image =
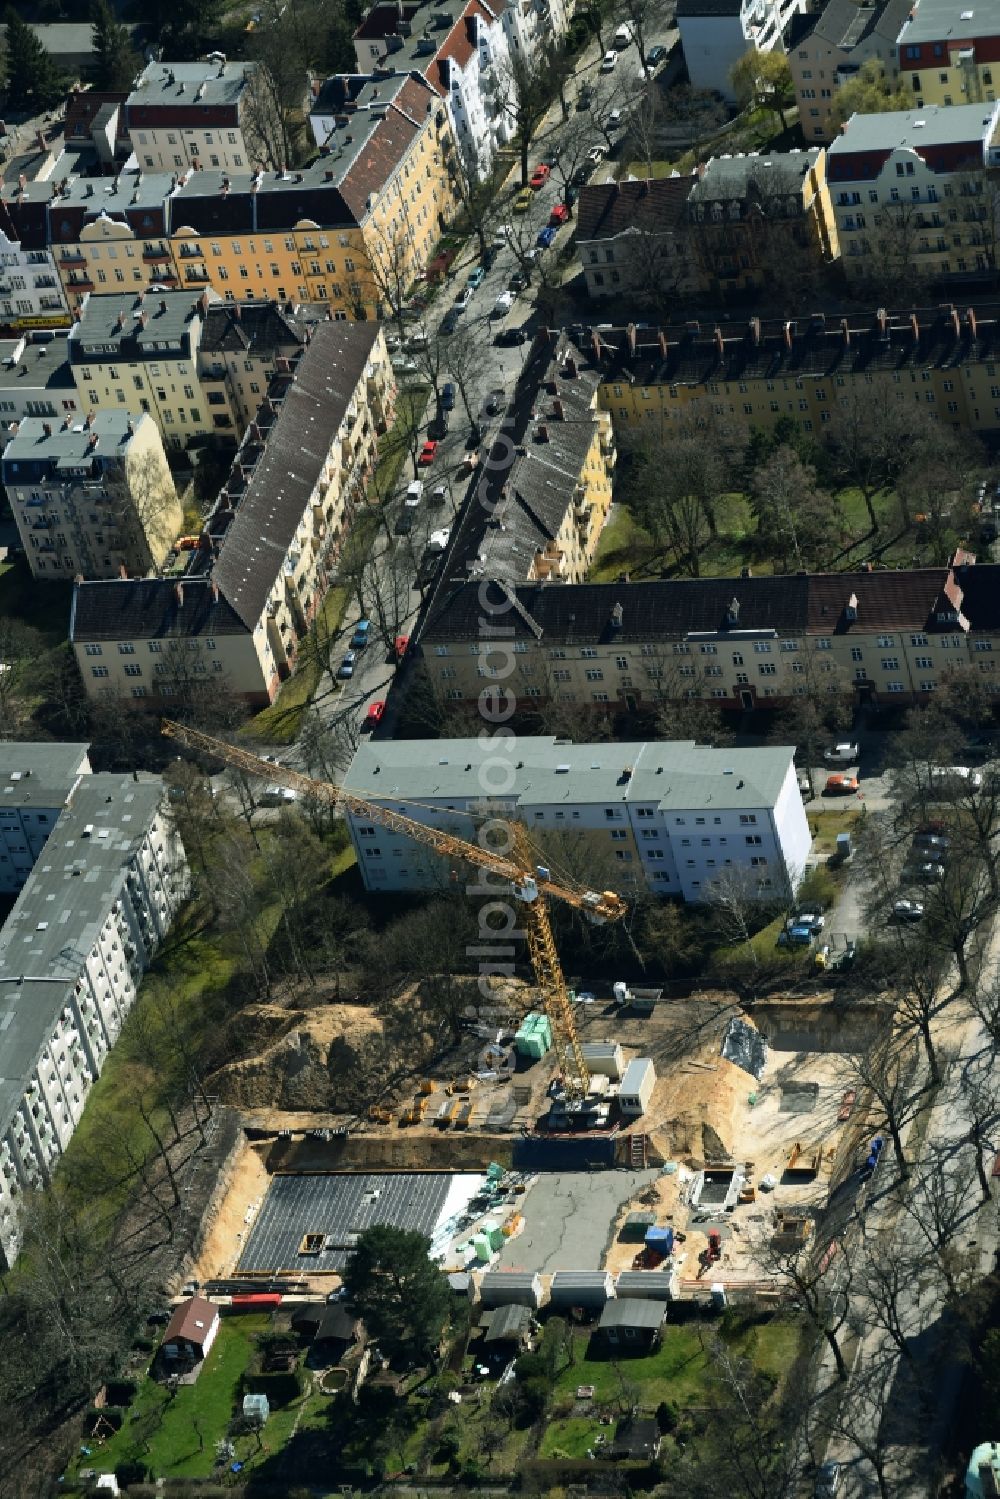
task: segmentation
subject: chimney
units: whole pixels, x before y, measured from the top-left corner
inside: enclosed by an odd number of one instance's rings
[[[954,334],[956,340],[961,337],[961,326],[960,317],[957,309],[952,306],[950,315]]]
[[[219,602],[219,588],[217,583],[213,580],[210,583],[210,588],[212,603],[215,604]]]
[[[794,337],[794,324],[789,320],[784,323],[783,332],[785,345],[787,350],[791,351],[793,347]]]
[[[624,613],[623,606],[620,602],[616,602],[611,611],[610,623],[612,628],[616,630],[621,629],[623,625],[623,615]]]
[[[536,433],[536,437],[539,442],[546,443],[549,441],[548,427],[544,423],[539,425]]]
[[[630,322],[627,326],[626,333],[627,338],[629,355],[630,359],[634,359],[636,352],[636,328],[634,323]]]
[[[714,330],[714,343],[717,355],[721,362],[724,355],[724,342],[721,328],[717,326]]]
[[[130,415],[127,421],[126,428],[127,435],[130,437],[134,436],[135,432],[134,423]]]
[[[918,344],[920,335],[919,323],[915,313],[910,315],[910,324],[914,342]]]
[[[731,625],[735,625],[738,623],[740,607],[738,598],[734,596],[729,603],[727,610],[727,622]]]
[[[966,320],[972,339],[977,338],[977,329],[976,314],[971,307],[967,309]]]
[[[668,353],[668,340],[665,332],[661,329],[658,334],[658,340],[661,358],[666,360]]]
[[[850,330],[847,318],[842,318],[840,324],[840,329],[844,346],[849,348],[851,340]]]
[[[560,398],[555,398],[553,405],[553,415],[554,419],[561,421],[565,420],[563,404]]]
[[[52,425],[48,422],[43,422],[43,432],[46,437],[50,437],[52,434]]]
[[[159,314],[165,314],[167,310],[167,304],[165,299],[161,299],[159,303]]]
[[[86,416],[84,425],[89,429],[93,426],[94,417],[94,413],[91,409]]]
[[[184,601],[183,585],[181,582],[177,582],[174,589],[176,601],[178,608],[182,608]]]
[[[141,328],[145,328],[148,322],[148,314],[144,309],[140,314],[137,320]]]
[[[761,322],[760,318],[756,316],[750,319],[749,327],[751,339],[754,347],[759,347],[761,342]]]
[[[207,290],[203,292],[198,299],[197,304],[198,309],[202,317],[206,317],[209,306],[209,298]]]
[[[567,355],[563,369],[564,377],[571,379],[576,378],[577,374],[577,365],[575,359],[572,355]]]
[[[124,563],[122,563],[119,568],[119,578],[122,580],[126,580],[128,576],[127,569]]]
[[[99,439],[99,435],[95,432],[91,432],[87,444],[87,452],[91,453],[95,451],[98,445]]]
[[[231,305],[234,318],[237,322],[241,322],[241,306],[238,302]]]
[[[877,310],[876,317],[879,326],[880,334],[883,339],[887,338],[888,334],[888,322],[886,309],[882,307]]]

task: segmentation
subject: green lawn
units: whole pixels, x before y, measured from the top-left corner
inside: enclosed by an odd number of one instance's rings
[[[148,1377],[119,1432],[99,1446],[93,1446],[90,1457],[79,1457],[77,1465],[112,1470],[119,1462],[141,1461],[158,1477],[207,1477],[215,1466],[215,1443],[226,1436],[227,1426],[242,1404],[241,1380],[253,1354],[255,1336],[269,1328],[269,1317],[240,1315],[223,1317],[216,1340],[195,1384],[180,1386],[173,1396],[166,1386]],[[261,1460],[287,1442],[304,1403],[326,1404],[325,1397],[306,1395],[289,1406],[274,1409],[262,1434],[260,1447],[253,1434],[234,1439],[238,1458],[252,1468],[259,1455]]]
[[[350,596],[348,588],[341,585],[330,589],[311,629],[300,650],[296,668],[292,676],[282,684],[275,702],[256,715],[241,731],[241,737],[255,739],[265,743],[293,743],[301,728],[303,715],[318,687],[327,661],[327,645],[340,629]]]
[[[596,1419],[583,1417],[570,1417],[551,1421],[547,1424],[539,1448],[539,1458],[579,1459],[586,1458],[600,1435],[609,1435],[609,1428]]]
[[[393,491],[401,470],[410,453],[407,438],[424,414],[430,392],[429,387],[420,385],[400,389],[396,405],[396,419],[393,426],[381,441],[375,472],[369,486],[369,499],[380,502]]]
[[[705,1331],[695,1322],[665,1325],[660,1347],[649,1356],[633,1357],[623,1353],[614,1361],[589,1345],[585,1333],[577,1341],[578,1356],[574,1364],[560,1372],[555,1385],[555,1399],[573,1395],[580,1384],[594,1385],[594,1406],[615,1402],[622,1397],[622,1382],[638,1387],[641,1409],[652,1414],[661,1401],[669,1400],[681,1409],[704,1403],[710,1366],[703,1342]],[[764,1372],[780,1379],[793,1362],[799,1339],[799,1327],[794,1321],[775,1318],[738,1329],[728,1345],[736,1352],[749,1357]],[[584,1428],[594,1424],[588,1419],[570,1418],[560,1424],[568,1441],[583,1441]]]

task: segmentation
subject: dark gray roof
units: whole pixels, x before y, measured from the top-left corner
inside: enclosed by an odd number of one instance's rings
[[[155,361],[176,357],[174,350],[189,348],[192,330],[200,321],[205,307],[220,298],[211,288],[194,294],[189,290],[99,295],[90,292],[84,301],[79,322],[73,325],[68,340],[68,351],[74,364],[92,358],[100,362],[116,357],[131,361],[149,359]]]
[[[739,17],[742,7],[741,0],[677,0],[676,13],[677,18],[692,17]]]
[[[830,0],[814,21],[810,30],[803,31],[799,36],[807,34],[848,52],[876,32],[893,43],[911,10],[911,0],[885,0],[881,5],[859,5],[853,0]]]
[[[602,1312],[599,1324],[600,1329],[624,1327],[640,1329],[656,1329],[660,1327],[665,1317],[665,1303],[657,1299],[619,1298],[608,1302]]]
[[[329,321],[318,324],[286,385],[278,412],[259,459],[223,541],[220,556],[213,569],[213,579],[247,629],[254,629],[327,459],[329,451],[380,334],[379,324]]]
[[[319,1320],[314,1337],[316,1341],[337,1341],[352,1342],[357,1335],[358,1321],[357,1317],[340,1304],[332,1304],[325,1307]]]
[[[72,642],[86,643],[106,640],[157,639],[202,636],[245,634],[247,629],[228,602],[207,578],[191,578],[178,583],[167,580],[119,579],[78,583],[74,590],[69,637]]]
[[[541,334],[533,344],[504,422],[504,428],[477,479],[474,498],[462,511],[439,574],[443,587],[471,577],[499,577],[518,584],[528,576],[535,554],[556,537],[568,509],[596,428],[591,405],[599,383],[599,370],[581,359],[566,336]],[[510,462],[512,444],[516,454]]]
[[[166,106],[191,111],[192,117],[199,111],[238,104],[259,64],[253,61],[228,61],[221,64],[205,60],[194,62],[151,62],[144,69],[127,100],[128,110],[146,106]]]
[[[484,1314],[480,1325],[488,1319],[488,1327],[483,1341],[487,1344],[518,1339],[529,1331],[531,1324],[531,1314],[528,1307],[517,1304],[503,1306]]]
[[[581,190],[577,210],[577,241],[582,242],[611,238],[628,231],[665,235],[673,232],[686,221],[685,209],[692,186],[699,180],[692,173],[682,176],[645,180],[587,184]]]
[[[257,355],[273,353],[305,342],[305,332],[276,302],[249,301],[245,302],[222,302],[210,306],[204,320],[200,346],[201,353],[228,352],[245,352]]]

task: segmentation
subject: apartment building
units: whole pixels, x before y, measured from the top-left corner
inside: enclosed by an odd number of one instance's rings
[[[747,51],[754,48],[762,52],[783,48],[783,36],[794,17],[805,12],[805,0],[677,0],[676,19],[690,82],[693,88],[715,91],[732,104],[735,100],[731,77],[732,68]]]
[[[824,151],[816,147],[776,154],[726,154],[711,158],[699,167],[686,202],[692,256],[703,290],[713,293],[760,290],[771,284],[786,288],[795,274],[816,275],[838,252],[830,205]]]
[[[737,878],[762,897],[780,896],[799,882],[812,841],[797,785],[792,747],[719,750],[693,741],[574,745],[550,736],[520,736],[508,760],[489,735],[482,738],[367,742],[359,748],[344,778],[344,786],[425,824],[474,842],[485,817],[513,818],[526,826],[542,857],[550,845],[565,859],[567,837],[587,840],[586,863],[596,888],[646,889],[695,903],[710,898],[714,881]],[[453,887],[454,861],[349,811],[347,822],[366,890],[406,891]],[[488,789],[502,774],[503,793],[492,795]]]
[[[0,325],[6,335],[16,335],[33,329],[68,328],[70,320],[66,303],[51,253],[45,248],[24,248],[15,236],[6,232],[2,226],[7,217],[0,204]]]
[[[913,91],[916,106],[992,102],[997,96],[997,82],[1000,78],[1000,12],[995,5],[956,7],[944,0],[921,0],[908,11],[897,37],[898,66],[901,83]]]
[[[88,410],[108,409],[152,416],[167,446],[178,448],[215,430],[205,388],[198,382],[198,355],[205,316],[217,294],[208,289],[197,294],[188,291],[87,295],[69,335],[67,346],[72,373],[81,404]]]
[[[579,364],[602,372],[598,404],[613,415],[615,426],[665,432],[673,421],[697,418],[705,408],[751,427],[771,428],[782,417],[794,419],[805,432],[820,432],[850,389],[870,389],[872,403],[891,401],[912,410],[916,422],[936,421],[986,434],[1000,429],[1000,306],[962,307],[946,303],[901,311],[829,316],[814,312],[809,318],[767,321],[751,318],[745,325],[703,326],[697,320],[660,330],[635,328],[599,330],[575,340]]]
[[[828,0],[820,11],[795,18],[785,43],[798,108],[800,125],[808,142],[828,143],[838,133],[832,117],[836,93],[844,83],[851,81],[866,64],[874,63],[891,84],[898,78],[896,39],[911,10],[910,0],[881,0],[859,5],[853,0]]]
[[[440,700],[475,702],[489,679],[498,678],[518,702],[546,700],[587,705],[608,703],[629,713],[687,699],[708,700],[727,710],[782,706],[798,696],[829,694],[881,705],[925,700],[948,675],[973,671],[992,693],[1000,693],[1000,568],[959,553],[949,567],[894,571],[570,585],[560,588],[469,583],[438,595],[419,636],[420,666]]]
[[[71,793],[81,777],[91,773],[87,744],[57,742],[26,745],[0,741],[0,892],[6,895],[16,894],[22,889]]]
[[[140,982],[188,891],[188,873],[182,846],[165,812],[162,781],[110,774],[90,775],[85,746],[0,745],[0,821],[6,841],[17,822],[43,812],[54,820],[42,825],[31,847],[37,852],[0,937],[0,1256],[8,1268],[16,1257],[20,1237],[19,1214],[24,1194],[47,1184],[81,1117],[89,1093],[135,999]]]
[[[457,201],[448,163],[453,150],[447,113],[424,79],[405,76],[374,83],[337,116],[318,160],[297,172],[227,174],[207,171],[187,174],[170,198],[171,241],[177,273],[184,287],[210,286],[228,300],[255,298],[312,302],[327,305],[334,317],[374,318],[423,271],[444,229],[452,219]]]
[[[986,186],[985,170],[1000,164],[1000,103],[991,104],[931,105],[913,110],[853,116],[827,153],[827,177],[844,272],[851,283],[863,283],[890,274],[937,279],[990,270],[997,264],[995,234]]]
[[[696,178],[692,176],[583,185],[576,210],[576,251],[584,273],[588,295],[596,300],[630,294],[641,304],[685,297],[700,289],[700,281],[692,264],[687,227],[687,201]]]
[[[457,12],[433,10],[430,3],[398,4],[381,2],[371,8],[353,35],[359,73],[418,71],[444,104],[468,173],[474,177],[487,177],[495,164],[497,152],[512,141],[516,124],[507,105],[510,87],[511,58],[520,48],[516,8],[493,0],[465,0]]]
[[[76,425],[69,418],[59,427],[39,418],[25,419],[3,449],[0,472],[32,575],[45,581],[73,577],[107,578],[129,574],[142,576],[165,559],[182,526],[183,514],[156,425],[150,416],[105,409],[90,414]]]
[[[125,103],[125,125],[140,167],[154,171],[181,171],[189,167],[243,172],[257,166],[276,168],[281,164],[275,153],[280,149],[280,130],[276,129],[275,106],[260,63],[249,61],[227,61],[216,53],[214,59],[192,62],[152,62],[147,65]]]
[[[60,331],[52,334],[22,334],[0,342],[0,439],[13,423],[35,416],[53,420],[82,419],[82,411],[67,354],[67,333]]]
[[[554,582],[581,581],[589,568],[611,505],[612,475],[617,458],[610,420],[597,409],[599,372],[584,365],[566,336],[542,334],[534,341],[500,434],[479,470],[473,499],[460,511],[436,579],[436,590],[446,590],[470,578],[501,578],[513,584],[544,579]]]
[[[294,358],[306,341],[306,330],[274,302],[215,302],[206,311],[197,357],[197,377],[204,389],[216,432],[239,438],[256,414],[280,361]]]
[[[307,343],[276,372],[238,450],[229,475],[185,569],[165,578],[78,583],[74,591],[69,634],[86,690],[92,696],[130,698],[157,710],[207,692],[236,696],[256,705],[269,703],[294,666],[300,646],[335,574],[338,557],[375,460],[378,440],[392,421],[395,385],[382,331],[377,325],[328,322],[317,324]]]

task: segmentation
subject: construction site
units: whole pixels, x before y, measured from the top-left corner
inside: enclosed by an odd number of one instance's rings
[[[546,912],[550,901],[566,901],[597,922],[616,921],[626,908],[619,896],[560,885],[535,863],[515,824],[510,857],[499,857],[378,805],[361,802],[364,814],[444,853],[502,875],[521,904],[535,982],[502,979],[470,981],[461,1045],[427,1049],[421,1072],[364,1089],[371,1103],[338,1113],[308,1111],[300,1103],[310,1068],[329,1078],[334,1056],[365,1074],[367,1056],[382,1059],[385,1023],[365,1002],[267,1014],[248,1006],[246,1030],[259,1036],[252,1059],[231,1064],[211,1079],[214,1092],[241,1110],[245,1140],[226,1166],[185,1275],[221,1295],[251,1287],[334,1291],[357,1236],[376,1223],[417,1230],[428,1236],[431,1256],[474,1295],[499,1277],[531,1282],[538,1304],[560,1273],[647,1275],[666,1299],[776,1290],[780,1258],[810,1244],[817,1218],[836,1188],[865,1165],[872,1133],[850,1063],[892,1019],[888,1001],[845,999],[842,990],[773,998],[746,1013],[730,993],[696,992],[674,998],[616,981],[604,996],[566,986]],[[253,756],[179,728],[179,738],[254,770]],[[338,790],[280,767],[292,788],[336,802]],[[419,991],[404,997],[406,1010],[419,1013]]]

